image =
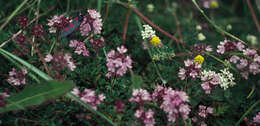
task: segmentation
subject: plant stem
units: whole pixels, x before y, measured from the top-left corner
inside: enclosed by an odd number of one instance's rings
[[[28,1],[29,0],[24,0],[13,12],[7,19],[0,27],[0,31],[2,31],[2,30],[9,22],[16,14],[21,8],[22,10],[22,8]]]
[[[228,32],[224,30],[220,27],[215,24],[204,12],[199,6],[196,1],[197,0],[192,0],[192,1],[196,7],[200,12],[212,26],[218,30],[216,31],[220,31],[218,32],[223,33],[228,36],[232,38],[245,44],[246,46],[247,44],[247,43],[235,36]]]
[[[260,33],[260,25],[254,11],[251,3],[250,0],[247,0],[247,4],[250,10],[250,12],[254,21],[255,24],[259,33]]]
[[[245,117],[252,111],[254,107],[258,105],[260,102],[260,100],[259,100],[256,102],[251,106],[250,107],[241,117],[237,123],[234,125],[238,126]]]
[[[155,68],[157,74],[161,80],[164,86],[166,84],[167,82],[167,81],[163,79],[162,75],[161,74],[157,65],[153,59],[152,62]],[[142,31],[142,25],[140,19],[136,16],[135,16],[137,24],[139,28],[139,31]],[[152,54],[149,46],[147,41],[145,40],[144,39],[145,43],[146,47],[147,47],[148,53],[150,57],[151,58],[152,58]]]
[[[100,12],[101,13],[102,1],[103,0],[97,0],[97,8],[98,12]]]

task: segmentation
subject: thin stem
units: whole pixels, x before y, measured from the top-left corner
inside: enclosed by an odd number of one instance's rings
[[[50,76],[50,73],[47,65],[42,54],[38,48],[35,44],[35,43],[32,42],[32,39],[31,41],[28,37],[27,39],[30,43],[36,50],[39,56],[41,61],[43,64],[45,69],[49,76]]]
[[[37,20],[39,18],[45,15],[51,11],[56,7],[54,6],[52,7],[47,11],[39,15],[38,18],[36,17],[32,20],[30,22],[27,26],[31,25],[31,24]],[[11,37],[7,40],[3,42],[2,43],[0,46],[0,48],[4,47],[5,45],[11,41],[13,36]],[[20,34],[21,32],[22,34],[22,30],[19,30],[18,32],[13,35],[16,36]]]
[[[152,62],[155,68],[157,74],[161,80],[164,85],[168,82],[167,81],[163,79],[162,75],[161,74],[157,65],[153,59]],[[142,25],[140,19],[136,16],[135,15],[136,21],[140,31],[142,31]],[[149,46],[147,41],[145,40],[144,39],[145,43],[146,47],[147,47],[148,53],[150,57],[151,58],[152,58],[152,54]]]
[[[124,25],[123,36],[122,37],[123,45],[125,45],[126,40],[126,36],[127,32],[129,19],[131,10],[130,9],[129,7],[127,10],[125,24]]]
[[[101,12],[102,2],[102,0],[97,0],[97,8],[98,12]]]
[[[247,44],[247,43],[235,36],[228,32],[224,30],[220,27],[215,24],[204,12],[199,6],[196,1],[197,0],[192,0],[192,1],[196,7],[200,12],[212,26],[216,28],[218,32],[219,31],[221,33],[223,33],[228,36],[232,38],[245,44],[246,46]]]
[[[68,13],[70,9],[70,0],[67,0],[67,4],[66,13]]]
[[[160,32],[166,36],[170,38],[178,43],[182,44],[183,45],[187,48],[191,48],[184,42],[183,42],[175,37],[169,33],[162,29],[151,21],[145,16],[136,8],[132,6],[127,4],[127,3],[122,2],[118,0],[116,3],[123,6],[127,8],[131,8],[137,15],[147,23],[152,26],[152,27]]]
[[[2,31],[2,30],[9,22],[16,14],[21,8],[22,10],[22,8],[28,1],[29,0],[24,0],[13,12],[7,19],[0,27],[0,31]]]
[[[254,21],[255,24],[259,33],[260,33],[260,26],[257,18],[254,11],[251,3],[250,0],[247,0],[247,4],[250,10],[250,12]]]
[[[256,102],[251,106],[250,107],[241,117],[237,123],[234,125],[238,126],[241,122],[253,109],[255,107],[260,103],[260,100],[259,100]]]

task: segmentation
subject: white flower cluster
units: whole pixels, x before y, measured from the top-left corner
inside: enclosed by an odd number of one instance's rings
[[[155,32],[152,28],[151,26],[147,25],[143,25],[144,29],[145,30],[141,31],[142,38],[145,39],[149,38],[149,39],[155,36],[156,36],[155,33]]]
[[[226,69],[220,70],[222,72],[217,74],[219,75],[221,80],[220,81],[220,85],[222,89],[223,87],[225,91],[228,87],[232,86],[231,87],[235,85],[237,83],[234,82],[235,78],[234,78],[232,73],[227,69],[229,68],[224,68]]]

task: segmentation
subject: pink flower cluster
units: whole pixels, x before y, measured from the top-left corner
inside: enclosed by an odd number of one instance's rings
[[[201,119],[199,121],[197,117],[193,117],[192,120],[194,122],[201,126],[207,126],[207,123],[206,125],[205,121],[209,114],[213,114],[213,108],[212,107],[208,107],[203,105],[199,105],[199,108],[198,115]]]
[[[63,16],[65,15],[57,15],[53,16],[50,20],[49,18],[48,21],[47,25],[50,27],[49,30],[50,33],[56,33],[58,29],[58,31],[60,31],[66,27],[70,22],[71,19],[68,17]]]
[[[147,90],[141,89],[134,89],[132,93],[132,97],[128,100],[131,102],[135,102],[139,104],[140,105],[141,105],[146,102],[149,101],[153,100],[152,99],[151,96]]]
[[[50,54],[46,55],[45,60],[46,62],[50,62],[52,61],[54,62],[54,66],[52,66],[52,69],[58,72],[59,71],[62,69],[64,69],[66,67],[70,69],[71,71],[75,71],[74,70],[76,67],[74,63],[70,54],[65,54],[65,55],[62,53],[58,53],[60,54],[56,54],[53,56]]]
[[[230,40],[223,40],[225,41],[221,41],[220,43],[221,44],[217,46],[218,50],[217,48],[217,53],[222,54],[231,52],[235,51],[239,50],[237,51],[241,51],[243,50],[245,46],[240,42],[237,43]]]
[[[184,61],[185,67],[187,68],[183,69],[185,68],[180,68],[178,75],[181,79],[182,80],[184,80],[186,78],[192,78],[190,79],[195,80],[196,78],[200,76],[201,72],[201,64],[198,63],[193,61],[194,60],[187,59],[189,60]]]
[[[260,112],[258,112],[258,113],[253,119],[253,120],[255,123],[259,123],[260,125]]]
[[[85,56],[89,56],[89,51],[87,50],[84,42],[80,42],[76,40],[70,40],[70,42],[69,46],[73,48],[74,48],[75,51],[73,52],[79,55],[83,54],[81,55]]]
[[[135,113],[135,117],[141,120],[145,125],[146,126],[153,126],[155,123],[153,115],[154,115],[154,113],[150,108],[146,113],[144,110],[143,105],[147,102],[151,101],[152,100],[151,96],[147,90],[141,89],[134,89],[132,93],[132,97],[128,100],[131,102],[133,102],[138,103],[139,107],[139,109],[137,109]]]
[[[143,108],[139,108],[141,109],[136,110],[135,115],[135,117],[141,120],[142,120],[145,125],[146,126],[154,126],[155,122],[154,117],[153,118],[154,114],[154,113],[151,108],[150,110],[149,108],[149,110],[145,112]]]
[[[104,47],[104,38],[102,37],[99,39],[91,39],[90,42],[96,53],[98,56],[98,51],[99,49]]]
[[[1,93],[0,96],[0,107],[5,107],[7,103],[5,100],[5,98],[9,97],[9,95],[8,94],[4,92],[5,93]]]
[[[95,91],[90,89],[84,89],[84,91],[80,92],[78,88],[74,88],[72,92],[70,92],[81,99],[79,100],[81,100],[85,103],[89,104],[91,106],[96,110],[97,110],[97,106],[102,103],[105,99],[106,97],[103,95],[105,94],[101,94],[97,95]]]
[[[107,55],[107,64],[106,64],[108,68],[108,73],[105,75],[109,78],[113,76],[120,76],[120,77],[124,75],[125,74],[126,74],[127,69],[131,69],[132,67],[132,58],[131,60],[130,56],[124,54],[127,52],[127,49],[123,46],[117,48],[118,54],[115,50],[111,50]]]
[[[25,67],[21,70],[23,71],[19,71],[14,68],[13,67],[12,71],[9,72],[9,79],[8,77],[7,82],[13,85],[17,86],[21,85],[25,85],[26,84],[26,80],[25,77],[27,73],[28,73],[26,68]]]
[[[220,84],[221,80],[220,76],[213,71],[208,71],[204,70],[201,74],[201,80],[203,83],[202,82],[201,86],[205,92],[206,94],[210,94],[212,89],[213,89],[218,85]]]
[[[200,55],[198,54],[202,55],[206,52],[212,52],[213,50],[211,46],[210,45],[200,44],[196,44],[193,46],[192,53],[194,55]]]
[[[241,42],[236,44],[236,43],[229,41],[225,43],[233,43],[231,44],[227,44],[227,46],[226,46],[220,47],[220,50],[221,54],[224,54],[224,52],[228,52],[231,50],[234,51],[240,51],[244,55],[243,57],[235,55],[234,55],[231,57],[229,59],[230,62],[236,64],[237,69],[241,70],[241,76],[245,78],[246,79],[248,79],[249,73],[252,73],[254,75],[258,74],[260,71],[259,67],[260,63],[260,56],[258,55],[256,50],[248,48],[244,49],[245,47]],[[222,51],[222,49],[223,47],[227,47],[231,46],[232,44],[232,50],[231,47],[228,49],[223,49],[225,50],[229,50],[229,51]],[[237,49],[234,48],[236,47]]]
[[[203,105],[199,105],[199,111],[198,115],[203,118],[207,118],[208,114],[213,114],[213,108],[211,107],[207,107]]]
[[[165,112],[168,114],[168,121],[173,122],[175,122],[178,118],[182,117],[184,120],[188,119],[189,114],[191,110],[189,105],[187,103],[189,102],[189,98],[187,94],[185,92],[181,91],[174,90],[171,88],[163,88],[164,92],[162,96],[160,96],[162,100],[162,102],[160,108]],[[153,95],[154,97],[155,95],[160,93],[155,91]],[[162,88],[159,86],[157,91],[161,90]]]
[[[82,36],[86,36],[90,34],[88,33],[91,31],[93,31],[94,34],[100,34],[102,29],[102,21],[100,13],[95,10],[93,10],[89,9],[88,12],[89,13],[85,16],[83,21],[80,26],[80,31]]]

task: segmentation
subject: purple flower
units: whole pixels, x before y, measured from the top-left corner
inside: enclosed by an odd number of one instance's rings
[[[107,55],[107,64],[106,64],[108,68],[108,73],[105,75],[109,78],[113,76],[120,76],[120,77],[124,75],[125,74],[126,74],[127,69],[131,69],[132,67],[132,59],[130,58],[131,57],[124,54],[127,52],[127,49],[123,46],[120,47],[118,47],[117,50],[119,53],[116,53],[115,50],[111,50]]]
[[[147,90],[141,89],[134,89],[132,93],[132,97],[128,100],[131,102],[135,102],[141,105],[142,104],[148,101],[149,101],[153,100],[151,98],[151,96]]]
[[[89,51],[87,50],[84,42],[80,42],[76,40],[71,40],[69,46],[74,48],[75,51],[73,52],[79,55],[83,54],[81,55],[85,56],[89,56]]]
[[[80,98],[80,100],[81,100],[85,103],[89,104],[91,106],[96,110],[97,110],[97,106],[102,103],[105,99],[106,97],[102,94],[97,95],[94,90],[88,89],[84,89],[84,91],[80,92],[78,88],[74,88],[72,92],[70,92]]]
[[[217,46],[218,50],[217,48],[217,53],[218,53],[222,54],[227,53],[238,50],[241,51],[243,50],[244,46],[241,42],[237,43],[230,40],[225,40],[223,41],[220,42],[220,45]]]
[[[88,13],[85,17],[83,21],[80,26],[80,31],[82,36],[86,36],[90,34],[88,33],[92,30],[94,34],[100,34],[102,29],[103,24],[102,21],[100,14],[100,13],[95,10],[93,10],[89,9],[88,12]]]
[[[260,112],[258,112],[258,113],[253,119],[255,123],[260,123]]]
[[[25,77],[27,73],[28,73],[26,68],[25,67],[21,70],[23,71],[19,71],[14,68],[13,67],[12,71],[9,72],[9,79],[8,77],[7,82],[13,85],[17,86],[24,85],[26,84],[26,80]]]
[[[28,17],[26,17],[22,15],[22,17],[21,15],[18,19],[18,23],[21,29],[26,29],[29,22],[29,21]]]
[[[37,24],[33,26],[31,30],[31,34],[36,37],[40,37],[46,34],[45,33],[45,32],[42,25],[41,24]]]
[[[202,82],[201,86],[205,92],[206,94],[210,94],[212,89],[214,89],[219,83],[220,85],[221,80],[220,76],[213,71],[208,71],[204,70],[201,74],[201,80],[203,83]]]
[[[199,110],[198,115],[203,118],[207,118],[208,114],[213,114],[213,108],[204,106],[205,105],[199,105]]]
[[[189,77],[193,80],[195,80],[197,76],[198,77],[199,77],[201,72],[201,64],[200,64],[189,59],[185,61],[184,62],[185,66],[185,70],[184,68],[180,68],[178,75],[181,79],[182,80],[186,79],[184,78],[189,78]]]
[[[58,53],[53,56],[51,54],[47,54],[44,60],[47,62],[49,62],[53,61],[53,66],[50,68],[57,72],[59,72],[66,67],[68,68],[72,71],[74,71],[74,70],[76,67],[72,59],[71,55],[67,53],[67,54],[64,55],[63,53]]]
[[[196,55],[200,55],[198,54],[202,55],[206,53],[204,52],[212,52],[213,50],[211,46],[209,44],[208,46],[204,44],[196,44],[193,46],[192,53],[192,54]]]
[[[154,115],[154,113],[150,108],[149,110],[145,112],[143,109],[144,108],[138,108],[140,109],[136,110],[135,115],[135,117],[141,120],[145,125],[146,126],[154,126],[155,122],[153,115]]]
[[[48,19],[48,21],[47,25],[50,27],[49,30],[50,33],[56,33],[58,29],[60,31],[63,29],[69,24],[71,19],[68,17],[63,16],[65,15],[56,15],[54,16],[50,19]]]
[[[9,95],[5,92],[3,93],[1,93],[0,96],[0,107],[4,108],[6,106],[7,102],[6,103],[5,98],[9,97]]]
[[[187,119],[190,112],[190,106],[186,103],[189,102],[189,98],[185,92],[173,90],[170,88],[168,88],[168,89],[164,91],[164,95],[162,97],[163,101],[160,107],[160,108],[164,109],[162,110],[168,114],[168,121],[173,122],[175,122],[177,118],[181,117],[180,116],[185,120]]]

